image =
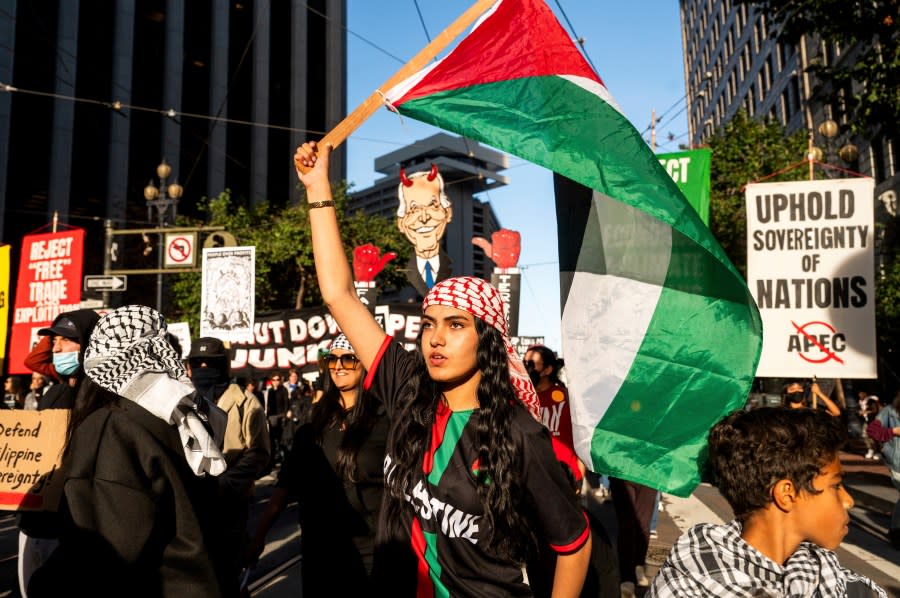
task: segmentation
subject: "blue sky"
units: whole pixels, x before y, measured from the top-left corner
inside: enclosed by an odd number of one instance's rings
[[[676,106],[660,123],[657,138],[660,151],[676,151],[678,143],[686,140],[687,125],[683,109],[684,72],[677,0],[642,0],[627,2],[604,0],[546,0],[568,32],[572,33],[565,16],[583,40],[586,53],[623,112],[641,132],[649,125],[654,108],[658,115]],[[510,156],[509,185],[480,195],[481,200],[489,200],[503,227],[522,232],[522,276],[519,333],[524,336],[544,336],[548,346],[560,352],[559,285],[554,203],[551,172]],[[406,61],[428,43],[425,30],[433,38],[471,5],[470,0],[417,0],[422,16],[421,21],[413,0],[378,2],[371,0],[348,0],[348,110],[352,110],[388,79]],[[376,157],[433,134],[438,129],[381,110],[364,124],[347,141],[348,179],[357,189],[368,187],[377,177],[372,164]],[[672,143],[665,143],[669,132],[677,137]]]

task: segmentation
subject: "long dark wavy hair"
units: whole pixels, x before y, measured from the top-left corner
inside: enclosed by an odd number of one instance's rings
[[[363,444],[369,436],[377,421],[380,404],[378,400],[362,388],[367,372],[360,364],[361,374],[356,404],[350,409],[345,411],[340,402],[340,391],[331,378],[330,370],[325,369],[324,395],[313,407],[310,414],[310,426],[316,441],[321,442],[324,431],[332,427],[340,427],[344,429],[344,435],[337,453],[336,469],[338,474],[342,479],[354,482],[358,482],[357,456]]]
[[[507,355],[501,333],[476,317],[475,328],[478,335],[477,364],[482,376],[477,389],[478,407],[473,415],[476,419],[476,444],[479,462],[477,489],[486,524],[480,528],[490,530],[489,537],[480,538],[489,552],[500,558],[523,562],[536,548],[536,541],[524,514],[519,498],[525,494],[520,482],[522,478],[521,447],[517,446],[511,435],[511,421],[515,409],[523,409],[510,382]],[[393,439],[403,439],[392,447],[392,468],[386,477],[387,501],[385,522],[391,528],[382,531],[392,539],[402,538],[405,531],[401,529],[408,517],[401,516],[410,507],[404,497],[423,478],[422,463],[429,441],[437,403],[441,398],[441,387],[429,377],[422,351],[421,331],[417,340],[414,372],[401,391],[399,399],[400,413],[394,418]]]

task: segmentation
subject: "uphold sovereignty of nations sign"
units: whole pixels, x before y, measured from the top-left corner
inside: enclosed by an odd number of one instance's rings
[[[747,216],[747,271],[748,285],[757,303],[763,322],[763,346],[757,377],[876,378],[876,366],[873,196],[875,183],[871,177],[817,181],[752,184],[746,188]]]

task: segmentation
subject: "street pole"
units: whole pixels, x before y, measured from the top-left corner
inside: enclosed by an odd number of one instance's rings
[[[183,192],[183,188],[176,182],[166,185],[166,181],[171,172],[171,167],[163,160],[157,168],[157,175],[160,180],[159,188],[154,186],[152,180],[144,189],[144,196],[147,202],[148,210],[148,221],[152,223],[152,210],[156,209],[157,219],[157,225],[159,237],[157,262],[156,307],[158,312],[163,313],[163,293],[164,275],[162,271],[164,267],[165,236],[162,229],[168,224],[169,209],[171,206],[172,216],[172,221],[174,225],[177,214],[177,203]]]
[[[159,238],[159,245],[157,265],[159,270],[163,270],[164,262],[163,253],[165,249],[165,236],[162,231],[165,224],[164,214],[161,209],[157,209],[158,219],[158,228],[160,229]],[[156,289],[156,308],[159,313],[163,313],[163,309],[162,305],[163,299],[163,288],[164,280],[162,272],[157,274]]]
[[[112,239],[113,235],[112,220],[107,218],[104,223],[105,235],[104,253],[103,274],[108,277],[111,268]],[[109,290],[103,290],[102,295],[103,307],[111,307],[110,302],[111,296]]]

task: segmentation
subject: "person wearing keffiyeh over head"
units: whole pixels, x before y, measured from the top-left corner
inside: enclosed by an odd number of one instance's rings
[[[511,346],[500,292],[481,279],[466,277],[451,278],[434,285],[425,298],[417,350],[409,352],[391,341],[357,296],[339,232],[327,174],[329,150],[310,143],[299,147],[295,155],[296,166],[311,170],[299,176],[307,191],[315,261],[321,295],[368,373],[365,383],[384,403],[391,426],[385,465],[386,490],[379,525],[378,549],[393,553],[392,563],[408,563],[410,575],[396,574],[396,595],[486,595],[531,596],[533,591],[523,582],[522,562],[539,547],[554,549],[559,555],[553,576],[553,596],[579,596],[591,551],[590,528],[573,490],[553,452],[548,430],[541,424],[537,396],[523,364]]]
[[[85,381],[81,385],[70,422],[63,456],[64,492],[60,512],[64,521],[59,548],[32,577],[27,593],[33,598],[74,594],[97,596],[221,596],[213,559],[212,526],[207,507],[216,497],[215,477],[226,469],[220,447],[225,421],[222,411],[197,396],[176,353],[165,339],[166,322],[159,312],[144,306],[126,306],[112,311],[98,321],[84,354]]]
[[[760,408],[749,412],[741,410],[723,418],[709,433],[709,455],[717,486],[734,511],[735,520],[726,525],[701,524],[693,527],[676,542],[652,584],[648,597],[655,598],[716,596],[726,598],[779,597],[864,598],[888,598],[884,590],[868,579],[840,566],[834,551],[848,532],[848,512],[854,502],[842,484],[843,474],[838,454],[847,437],[838,419],[819,411],[776,408]]]

